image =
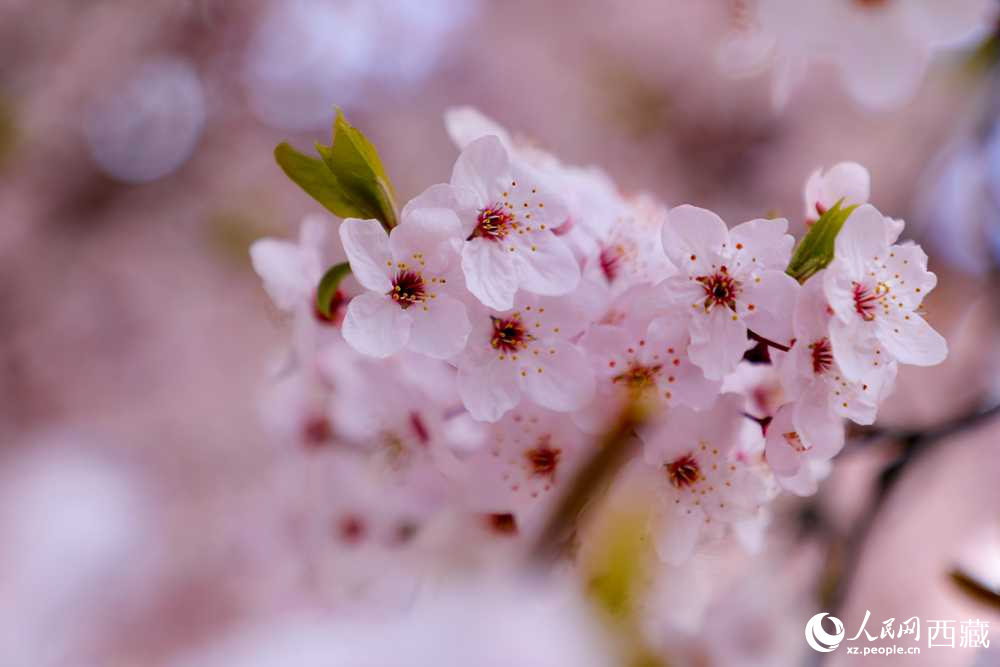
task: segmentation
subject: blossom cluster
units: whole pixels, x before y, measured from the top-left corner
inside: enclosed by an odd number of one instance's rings
[[[293,318],[292,353],[267,404],[271,421],[288,439],[315,447],[331,445],[352,482],[344,485],[336,531],[344,543],[401,541],[445,512],[479,518],[485,531],[531,536],[578,468],[595,454],[600,437],[629,406],[639,405],[647,417],[635,433],[642,445],[630,469],[652,481],[658,503],[653,530],[659,556],[671,563],[685,561],[701,544],[730,533],[753,545],[767,522],[767,505],[782,491],[810,495],[845,442],[845,421],[870,425],[892,387],[899,364],[934,365],[946,358],[947,342],[925,322],[920,304],[937,282],[919,245],[898,241],[904,225],[869,205],[869,172],[852,162],[814,173],[806,183],[804,223],[813,224],[833,209],[846,214],[827,265],[807,277],[789,275],[795,242],[785,218],[759,218],[730,226],[710,210],[688,205],[668,207],[648,195],[625,195],[598,169],[569,166],[470,108],[460,108],[447,112],[446,127],[460,151],[448,182],[433,185],[404,205],[394,227],[376,220],[307,218],[297,242],[263,238],[252,246],[252,261],[274,303]],[[346,282],[318,309],[317,286],[326,269],[346,255],[355,284]],[[369,479],[379,492],[350,494]]]

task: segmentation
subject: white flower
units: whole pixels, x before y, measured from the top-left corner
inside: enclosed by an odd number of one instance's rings
[[[675,312],[653,317],[649,314],[656,311],[657,287],[643,286],[631,290],[616,300],[613,312],[622,314],[591,326],[580,342],[594,369],[598,390],[593,403],[578,414],[578,422],[590,432],[605,429],[607,420],[615,418],[628,401],[636,399],[644,401],[653,410],[674,405],[683,405],[697,409],[708,407],[719,394],[721,381],[707,379],[701,369],[691,362],[688,352],[690,339],[686,320]]]
[[[791,338],[791,308],[799,285],[783,271],[790,260],[793,238],[785,233],[788,222],[784,220],[753,220],[729,229],[717,215],[704,209],[686,205],[671,210],[662,231],[663,247],[668,257],[680,271],[680,275],[667,279],[662,285],[674,302],[685,306],[689,313],[691,341],[689,352],[692,361],[701,368],[709,379],[719,380],[734,369],[752,343],[747,340],[748,329],[773,342],[787,345]]]
[[[519,407],[505,414],[498,422],[490,425],[486,440],[478,450],[464,457],[450,474],[464,492],[468,506],[474,511],[500,515],[511,514],[515,519],[515,525],[521,533],[528,527],[529,533],[567,482],[571,480],[591,439],[576,427],[569,415],[528,405]]]
[[[735,394],[723,394],[709,411],[698,412],[682,407],[672,409],[662,422],[639,433],[644,445],[644,462],[658,470],[661,476],[656,488],[666,509],[673,514],[668,530],[660,532],[657,546],[660,556],[669,562],[678,563],[687,559],[696,547],[702,533],[755,517],[765,497],[765,486],[743,453],[744,448],[752,449],[761,438],[760,427],[742,414],[743,397]]]
[[[463,349],[470,330],[466,308],[461,299],[461,277],[457,270],[461,226],[453,211],[438,209],[417,209],[404,212],[402,223],[387,234],[378,221],[349,219],[342,222],[340,234],[354,277],[369,291],[351,299],[343,325],[343,336],[355,349],[370,356],[387,357],[405,348],[437,358],[449,358]]]
[[[834,319],[823,289],[824,273],[819,273],[806,283],[796,304],[794,321],[795,343],[789,352],[775,355],[775,362],[780,371],[786,395],[797,400],[795,421],[806,442],[821,444],[825,439],[808,427],[808,415],[831,413],[863,425],[873,424],[878,407],[891,389],[896,375],[897,365],[893,359],[885,358],[875,338],[855,342],[851,353],[862,358],[861,375],[851,379],[842,371],[830,339],[830,326]]]
[[[813,495],[818,487],[818,480],[826,476],[830,470],[829,462],[842,448],[844,441],[843,422],[829,411],[807,415],[805,419],[811,419],[812,433],[824,431],[823,437],[813,442],[807,440],[795,421],[804,419],[797,410],[799,404],[787,404],[778,409],[767,428],[765,451],[765,458],[779,485],[784,489],[801,496]]]
[[[454,167],[450,186],[434,186],[411,202],[410,208],[447,207],[457,214],[465,242],[461,251],[461,263],[469,291],[486,306],[498,310],[510,309],[519,290],[545,295],[563,295],[573,291],[579,282],[580,270],[573,253],[552,231],[566,221],[568,214],[564,203],[543,185],[540,177],[524,164],[511,160],[501,141],[496,136],[486,136],[474,141],[463,150]]]
[[[893,223],[870,204],[853,211],[839,233],[835,243],[835,257],[822,276],[825,295],[834,315],[830,323],[830,337],[833,353],[845,377],[854,380],[863,380],[869,368],[880,368],[891,361],[924,366],[939,364],[947,356],[947,344],[943,337],[931,328],[917,311],[924,297],[936,284],[936,276],[927,270],[927,255],[915,244],[890,245],[898,232]],[[868,353],[874,348],[875,359]]]
[[[339,338],[339,326],[348,299],[340,289],[333,294],[329,306],[331,314],[328,318],[318,310],[316,302],[317,287],[325,271],[337,261],[331,231],[331,221],[320,216],[308,216],[302,221],[298,242],[271,238],[258,239],[251,245],[250,252],[253,267],[262,280],[266,291],[278,308],[293,316],[293,351],[299,364],[307,365],[318,351]]]
[[[815,221],[839,201],[843,199],[842,208],[867,203],[870,195],[870,176],[868,170],[860,164],[852,162],[841,162],[827,170],[817,169],[810,175],[804,188],[805,208],[805,220]]]
[[[481,308],[474,315],[467,350],[456,360],[459,370],[458,385],[461,398],[472,417],[482,421],[495,421],[520,403],[522,392],[539,405],[562,413],[582,408],[594,394],[594,378],[586,357],[570,340],[581,332],[587,323],[569,301],[525,295],[518,298],[516,308],[502,312]]]
[[[757,0],[757,13],[751,18],[740,17],[741,30],[735,39],[743,48],[728,47],[729,51],[747,56],[756,63],[770,56],[775,68],[773,96],[779,107],[786,102],[792,88],[803,79],[811,62],[831,63],[838,68],[842,83],[853,98],[865,106],[880,109],[898,106],[916,93],[935,50],[955,46],[983,31],[996,13],[992,0],[816,0],[806,3],[796,0]],[[742,61],[739,67],[730,68],[738,75],[748,69]]]

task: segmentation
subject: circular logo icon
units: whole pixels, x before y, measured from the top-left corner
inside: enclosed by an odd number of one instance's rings
[[[837,617],[829,616],[829,619],[833,624],[835,631],[833,634],[829,634],[823,629],[822,620],[829,615],[825,612],[814,615],[807,623],[805,629],[805,637],[810,647],[819,652],[830,652],[837,648],[841,642],[845,634],[843,623]]]

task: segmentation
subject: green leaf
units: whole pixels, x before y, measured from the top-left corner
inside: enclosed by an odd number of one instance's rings
[[[397,225],[397,218],[394,191],[376,150],[364,135],[346,121],[342,112],[339,108],[334,122],[332,144],[327,146],[317,142],[316,148],[321,158],[304,155],[284,141],[275,148],[276,161],[290,179],[337,216],[379,220],[387,231]]]
[[[797,247],[789,264],[786,273],[802,283],[824,268],[833,260],[836,237],[843,225],[857,206],[853,205],[841,209],[842,199],[824,213],[812,226]]]
[[[332,318],[331,306],[340,284],[345,277],[351,273],[349,263],[345,262],[333,266],[326,272],[320,281],[317,289],[316,302],[316,308],[325,318]]]

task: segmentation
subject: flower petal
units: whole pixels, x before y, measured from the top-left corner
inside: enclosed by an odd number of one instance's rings
[[[520,384],[533,401],[544,407],[561,412],[572,411],[583,407],[594,397],[595,381],[592,369],[585,355],[575,346],[567,342],[549,339],[538,344],[539,356],[527,355],[528,361],[521,365]]]
[[[516,247],[516,252],[512,254],[520,287],[533,293],[550,296],[558,296],[570,293],[579,285],[581,275],[579,266],[573,253],[563,241],[550,232],[543,232],[531,235]]]
[[[513,180],[509,155],[499,138],[495,136],[484,136],[470,143],[462,152],[454,165],[451,180],[452,185],[461,188],[466,188],[475,192],[481,200],[481,205],[489,204],[501,195]]]
[[[520,402],[520,390],[518,385],[516,364],[510,360],[500,360],[494,357],[483,366],[465,365],[459,368],[458,379],[458,389],[464,405],[474,419],[481,421],[495,422]]]
[[[446,272],[458,264],[460,247],[462,242],[462,227],[456,214],[453,210],[442,208],[422,208],[410,210],[400,225],[393,229],[388,240],[392,255],[398,261],[402,261],[433,275],[439,275]]]
[[[947,357],[948,351],[947,341],[920,316],[914,313],[908,315],[894,317],[890,319],[878,318],[878,338],[884,345],[889,354],[901,363],[922,366],[931,366],[941,363]]]
[[[799,283],[782,271],[771,270],[763,272],[744,286],[744,291],[738,302],[740,312],[748,328],[760,335],[772,341],[787,345],[793,337],[792,317],[793,311],[791,305],[796,303],[796,298],[800,289]]]
[[[410,338],[411,318],[399,305],[386,295],[370,293],[365,293],[350,299],[343,324],[342,331],[345,340],[360,353],[379,358],[387,357],[401,350]]]
[[[465,305],[457,299],[445,293],[440,293],[428,304],[426,310],[419,306],[411,307],[413,323],[409,341],[409,348],[417,352],[439,359],[448,359],[460,353],[465,347],[471,328]]]
[[[495,310],[504,311],[513,307],[514,297],[517,290],[517,275],[513,259],[503,245],[484,239],[474,239],[465,243],[462,251],[461,264],[469,291],[483,304]]]
[[[349,261],[352,273],[361,285],[368,289],[382,293],[388,292],[393,286],[390,278],[392,265],[389,247],[389,238],[381,224],[375,220],[345,219],[340,226],[340,237]]]
[[[733,246],[733,259],[736,269],[760,271],[766,269],[785,269],[791,257],[794,238],[787,233],[788,222],[784,219],[756,219],[736,225],[730,232],[730,242]]]
[[[725,243],[729,241],[729,233],[725,224],[719,216],[708,210],[688,205],[682,205],[669,211],[661,232],[664,251],[675,266],[691,275],[704,275],[713,272],[713,264],[717,264]]]
[[[266,238],[254,242],[250,248],[251,261],[254,269],[263,281],[265,290],[278,308],[291,312],[308,294],[308,288],[305,284],[298,246],[292,242]]]
[[[689,347],[689,354],[692,362],[701,368],[707,378],[711,380],[720,380],[735,368],[745,353],[753,344],[747,337],[747,327],[737,315],[727,308],[714,307],[709,313],[696,312],[691,318],[691,343]]]

